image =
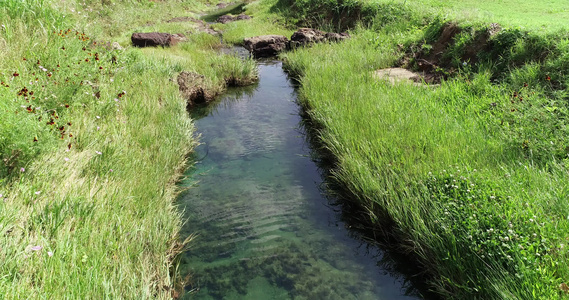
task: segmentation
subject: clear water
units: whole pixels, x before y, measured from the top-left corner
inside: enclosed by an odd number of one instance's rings
[[[299,108],[295,102],[296,96],[294,89],[277,61],[260,62],[260,82],[254,87],[229,93],[215,106],[204,112],[206,116],[195,120],[202,144],[197,149],[196,157],[199,161],[187,174],[189,179],[182,184],[191,188],[180,197],[179,202],[187,217],[184,234],[199,234],[182,258],[181,271],[191,276],[186,299],[414,299],[405,295],[404,282],[377,266],[383,255],[379,250],[353,238],[319,188],[323,181],[317,167],[310,157],[310,151],[300,126]]]

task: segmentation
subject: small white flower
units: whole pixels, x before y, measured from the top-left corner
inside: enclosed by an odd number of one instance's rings
[[[467,62],[463,62],[463,66],[466,66],[467,64]]]
[[[96,154],[101,155],[102,155],[102,152],[98,151],[95,151]]]
[[[49,257],[52,257],[53,256],[53,252],[49,251],[47,253]]]
[[[100,119],[100,116],[96,116],[97,119]]]
[[[69,161],[69,158],[65,157],[64,159],[65,161]]]
[[[36,191],[35,194],[37,195],[41,194],[41,191]]]

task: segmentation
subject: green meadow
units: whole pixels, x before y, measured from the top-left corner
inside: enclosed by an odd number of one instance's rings
[[[227,79],[253,80],[256,76],[255,63],[219,53],[219,38],[198,32],[194,23],[166,23],[174,17],[194,17],[207,6],[199,2],[104,1],[100,2],[21,1],[1,0],[0,5],[0,120],[0,293],[3,299],[126,299],[171,298],[177,279],[174,270],[175,255],[186,246],[177,236],[182,224],[181,215],[173,203],[178,191],[175,184],[188,164],[187,156],[196,144],[193,125],[186,110],[186,101],[179,93],[176,77],[182,70],[204,74],[204,87],[214,94],[224,91]],[[145,26],[154,26],[152,30],[195,31],[186,42],[170,49],[137,49],[130,46],[131,32],[147,30]],[[121,47],[110,46],[117,41]]]
[[[398,3],[417,7],[421,9],[433,9],[438,13],[453,18],[482,20],[486,22],[496,22],[507,26],[516,27],[520,27],[529,30],[548,31],[552,31],[560,29],[567,29],[569,25],[569,9],[564,1],[560,0],[545,1],[543,2],[512,0],[490,1],[485,0],[481,1],[464,0],[452,1],[428,0],[391,1],[379,0],[376,3]]]
[[[433,293],[448,299],[559,299],[568,297],[567,234],[569,229],[567,123],[567,34],[556,30],[555,19],[548,19],[548,30],[541,30],[541,24],[527,22],[527,32],[512,21],[515,16],[526,18],[532,15],[522,12],[523,3],[510,10],[511,16],[506,18],[498,14],[514,5],[498,1],[493,5],[475,4],[481,11],[493,11],[504,29],[491,36],[488,20],[469,13],[468,4],[461,1],[446,5],[425,1],[424,5],[437,10],[420,10],[422,1],[409,1],[407,7],[388,2],[378,5],[367,2],[327,2],[307,1],[308,6],[293,5],[292,9],[315,24],[321,23],[328,28],[353,22],[350,14],[356,14],[363,25],[351,27],[352,38],[343,44],[321,44],[282,55],[289,71],[301,84],[299,101],[307,113],[320,141],[321,151],[333,164],[330,181],[341,187],[346,198],[360,206],[360,219],[374,227],[389,243],[384,246],[406,254],[424,271],[423,276]],[[446,43],[433,71],[443,76],[440,85],[417,85],[406,82],[392,83],[374,76],[375,70],[406,64],[407,68],[417,68],[422,53],[429,55],[447,28],[458,27],[460,32]],[[329,19],[318,20],[312,17],[316,7],[329,9]],[[475,56],[467,56],[468,49],[482,42],[489,46],[479,48]]]
[[[211,25],[222,32],[224,44],[241,44],[243,38],[263,34],[291,34],[299,26],[314,26],[326,30],[347,30],[352,38],[339,44],[324,43],[281,54],[287,70],[300,84],[299,103],[308,117],[322,156],[331,162],[329,183],[341,187],[341,194],[359,207],[358,219],[384,237],[377,241],[403,254],[422,270],[421,276],[432,293],[446,299],[565,299],[569,297],[568,235],[569,229],[569,112],[568,97],[569,37],[566,32],[569,12],[561,0],[542,3],[523,1],[408,1],[262,0],[246,4],[245,12],[253,16],[251,20]],[[175,208],[176,183],[189,164],[188,156],[198,141],[175,78],[182,70],[204,75],[204,87],[213,95],[222,94],[230,82],[252,82],[257,78],[255,62],[222,54],[220,37],[204,33],[199,22],[190,21],[216,6],[206,1],[104,1],[0,0],[0,293],[4,298],[165,299],[177,295],[176,256],[192,239],[180,239],[181,213]],[[391,83],[374,77],[375,70],[403,65],[416,70],[421,57],[428,57],[448,26],[456,26],[458,32],[445,46],[433,71],[441,80],[438,85],[416,85],[406,82]],[[187,40],[171,48],[140,49],[129,46],[132,32],[161,31],[186,34]],[[493,22],[500,23],[502,30],[489,34]],[[486,45],[473,54],[468,51],[481,41]]]

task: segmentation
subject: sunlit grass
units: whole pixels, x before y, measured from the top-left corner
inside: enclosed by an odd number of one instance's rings
[[[564,126],[562,121],[551,122],[547,103],[558,103],[559,99],[546,97],[547,83],[542,80],[534,82],[531,88],[516,80],[494,85],[486,72],[460,75],[436,88],[419,87],[405,83],[391,84],[386,81],[379,81],[372,76],[374,70],[394,66],[398,56],[397,44],[402,42],[400,33],[385,29],[379,32],[356,30],[351,40],[341,44],[322,44],[283,55],[290,70],[301,77],[301,102],[319,129],[319,137],[337,164],[331,174],[368,212],[368,222],[395,225],[395,235],[401,239],[400,251],[408,251],[434,277],[429,283],[439,293],[449,298],[485,298],[553,299],[562,296],[559,287],[569,270],[566,265],[565,233],[569,228],[569,208],[565,203],[568,178],[565,162],[555,159],[556,147],[537,146],[542,138],[554,145],[565,145],[566,137],[550,135],[551,126]],[[524,94],[524,101],[512,97],[513,89]],[[515,76],[531,70],[520,69]],[[531,114],[540,115],[538,123]]]
[[[169,2],[97,2],[77,5],[48,1],[1,1],[0,52],[0,117],[0,289],[2,297],[10,299],[43,298],[99,299],[103,298],[126,299],[170,298],[175,280],[172,268],[176,253],[181,250],[178,233],[182,220],[173,202],[178,191],[175,184],[186,167],[188,153],[194,148],[193,126],[175,78],[182,70],[202,73],[209,84],[206,88],[221,92],[231,78],[247,83],[256,80],[256,63],[219,53],[220,41],[207,35],[189,36],[190,42],[167,49],[132,49],[126,41],[139,24],[138,15],[128,15],[137,8],[148,14],[144,17],[160,16],[160,20],[170,18],[169,8],[189,7],[189,3]],[[112,49],[106,45],[117,36],[125,50]],[[156,29],[187,30],[186,24],[170,25]],[[82,22],[84,14],[89,14],[88,22]],[[176,10],[185,16],[192,12]],[[105,10],[109,4],[116,10]]]
[[[547,31],[553,31],[561,29],[569,30],[569,9],[566,2],[562,0],[558,0],[543,2],[516,0],[490,1],[481,1],[463,0],[455,1],[425,0],[415,0],[411,1],[398,1],[404,4],[408,4],[414,6],[425,6],[433,8],[449,15],[449,18],[461,18],[478,20],[482,20],[488,22],[497,22],[507,27],[521,27],[528,30]],[[382,0],[376,2],[387,2]]]

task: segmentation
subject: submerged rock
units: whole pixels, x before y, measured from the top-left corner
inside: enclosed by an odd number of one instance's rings
[[[288,43],[288,39],[284,36],[276,35],[266,35],[262,36],[258,36],[244,39],[244,47],[252,53],[256,57],[267,57],[274,56],[285,49],[286,49]]]
[[[178,75],[177,80],[179,87],[179,89],[183,96],[187,101],[187,107],[190,108],[197,104],[203,104],[209,102],[213,100],[215,95],[212,95],[205,87],[205,83],[204,76],[197,73],[183,71]]]
[[[183,34],[174,34],[155,32],[151,32],[149,33],[133,33],[131,37],[131,41],[134,46],[139,47],[154,47],[158,46],[167,47],[175,45],[181,41],[186,39]]]

